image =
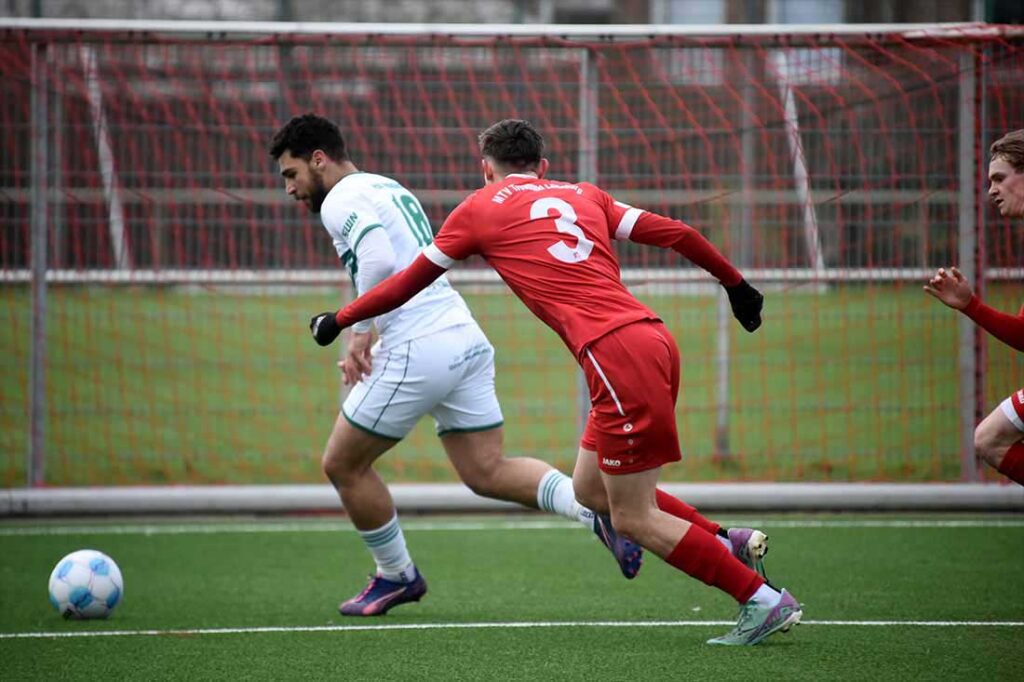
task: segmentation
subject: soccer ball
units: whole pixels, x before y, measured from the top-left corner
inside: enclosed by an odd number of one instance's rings
[[[64,618],[87,619],[106,618],[121,600],[124,591],[122,575],[118,566],[110,557],[96,550],[84,549],[67,555],[58,562],[49,577],[49,600]]]

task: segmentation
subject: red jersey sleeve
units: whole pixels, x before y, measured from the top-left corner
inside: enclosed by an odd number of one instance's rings
[[[673,249],[715,277],[726,287],[740,283],[742,275],[715,246],[708,241],[699,231],[680,221],[618,202],[604,192],[604,204],[611,238]]]
[[[420,253],[407,268],[387,278],[335,313],[335,319],[343,329],[360,321],[369,319],[389,312],[401,306],[443,274],[446,270],[434,262],[424,253]]]
[[[439,266],[448,269],[456,262],[463,260],[472,255],[479,253],[479,240],[471,218],[474,193],[455,208],[445,221],[433,241],[433,250],[429,246],[425,251],[426,255]]]
[[[1024,306],[1016,317],[991,308],[974,296],[962,312],[991,334],[1011,347],[1019,351],[1024,351]]]

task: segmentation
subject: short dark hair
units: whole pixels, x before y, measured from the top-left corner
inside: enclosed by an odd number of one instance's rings
[[[271,143],[269,154],[276,160],[287,150],[294,156],[308,161],[316,150],[321,150],[331,159],[338,162],[348,160],[346,145],[338,127],[329,120],[311,113],[294,117],[276,133]]]
[[[993,158],[998,157],[1002,157],[1013,167],[1016,172],[1024,172],[1024,129],[1019,129],[1008,133],[993,143],[990,148],[990,152]]]
[[[530,170],[535,169],[540,163],[544,149],[544,139],[528,121],[517,119],[505,119],[490,126],[480,134],[478,139],[482,155],[491,159],[502,168],[513,171]]]

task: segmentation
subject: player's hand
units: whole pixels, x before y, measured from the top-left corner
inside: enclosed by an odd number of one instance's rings
[[[744,278],[739,283],[725,288],[735,317],[748,332],[753,332],[760,327],[762,322],[761,313],[763,306],[764,297],[758,290],[750,285]]]
[[[309,327],[312,334],[317,343],[321,346],[328,346],[336,339],[342,330],[336,321],[336,312],[323,312],[311,318]]]
[[[371,348],[372,344],[372,332],[353,332],[350,335],[347,346],[346,357],[337,363],[343,374],[343,381],[345,385],[353,385],[372,372]]]
[[[924,287],[924,291],[936,298],[949,307],[962,311],[968,304],[973,296],[973,291],[966,278],[955,266],[949,269],[940,268]]]

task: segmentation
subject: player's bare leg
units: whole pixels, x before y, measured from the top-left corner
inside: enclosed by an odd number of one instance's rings
[[[471,432],[451,432],[440,437],[441,442],[460,479],[477,495],[514,502],[537,509],[537,488],[541,478],[553,468],[543,461],[525,457],[507,458],[503,456],[503,430],[501,426],[487,430]]]
[[[543,461],[527,457],[503,457],[503,428],[497,428],[473,432],[452,432],[441,437],[442,443],[461,480],[479,496],[515,502],[525,506],[555,513],[579,522],[594,531],[614,555],[624,576],[631,579],[636,576],[642,563],[642,549],[626,539],[608,541],[599,530],[600,523],[591,510],[577,501],[572,480]]]
[[[1013,406],[1012,397],[992,411],[977,427],[974,434],[975,449],[977,457],[993,468],[1018,483],[1024,485],[1024,444],[1021,426],[1017,423],[1021,421]]]
[[[344,615],[365,616],[382,615],[394,606],[411,601],[419,601],[426,592],[426,584],[409,555],[390,492],[372,467],[376,459],[393,447],[398,441],[367,433],[351,425],[343,414],[339,414],[322,459],[323,470],[338,492],[345,509],[374,558],[378,568],[364,591],[339,605],[339,611]]]
[[[399,442],[367,433],[351,425],[340,412],[326,446],[322,460],[323,471],[338,492],[345,510],[358,530],[372,530],[380,527],[395,517],[395,508],[389,490],[372,467],[375,461]]]
[[[614,525],[622,533],[658,555],[674,567],[733,596],[742,606],[736,628],[725,636],[709,640],[713,644],[740,645],[755,645],[776,631],[785,631],[800,620],[802,612],[797,601],[784,590],[780,593],[767,584],[764,579],[737,559],[715,537],[698,526],[660,510],[656,502],[656,486],[660,469],[656,468],[634,473],[614,475],[602,473]]]
[[[721,543],[746,565],[765,577],[764,558],[768,550],[768,536],[760,530],[749,528],[724,528],[700,514],[694,507],[656,487],[655,494],[655,503],[660,510],[678,518],[697,525],[718,538]],[[595,511],[598,516],[608,516],[608,499],[601,473],[597,463],[597,452],[581,447],[578,456],[573,475],[573,485],[579,502]]]
[[[573,473],[573,485],[578,501],[598,513],[605,514],[609,513],[608,499],[601,473],[597,465],[597,452],[581,447],[580,446]]]

